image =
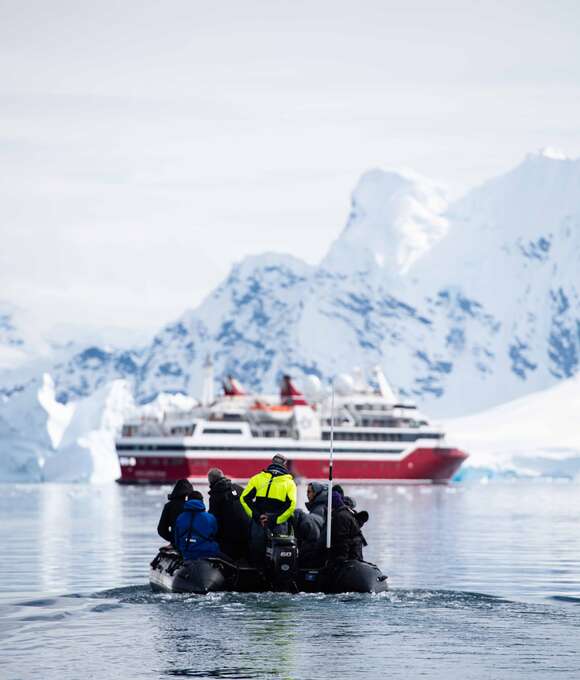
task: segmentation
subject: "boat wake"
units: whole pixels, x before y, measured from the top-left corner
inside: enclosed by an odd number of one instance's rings
[[[493,609],[520,604],[504,598],[477,592],[427,589],[393,589],[379,593],[347,593],[335,594],[313,593],[288,593],[270,592],[254,593],[216,592],[205,594],[152,592],[148,586],[129,586],[99,591],[86,596],[99,599],[117,600],[120,605],[194,602],[199,606],[216,607],[237,604],[247,606],[258,603],[262,605],[288,603],[297,606],[301,603],[307,608],[317,606],[320,602],[349,604],[354,603],[371,607],[380,606],[407,607],[417,609],[429,609],[436,608],[470,610]],[[580,602],[580,598],[569,598],[554,596],[552,600]],[[75,594],[68,597],[79,597]]]

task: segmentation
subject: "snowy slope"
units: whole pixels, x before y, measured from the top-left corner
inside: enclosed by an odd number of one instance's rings
[[[563,477],[580,479],[580,429],[579,425],[580,401],[580,375],[547,389],[540,391],[472,416],[449,420],[444,423],[449,439],[469,451],[471,457],[464,466],[463,475],[468,478],[474,474],[493,475],[501,472],[519,475]]]
[[[237,375],[248,387],[259,389],[262,384],[274,383],[278,378],[283,364],[302,373],[302,366],[294,366],[292,358],[296,325],[300,317],[302,301],[308,296],[311,267],[290,256],[271,254],[247,258],[233,268],[227,280],[213,292],[195,312],[189,312],[176,322],[165,327],[155,338],[144,359],[143,368],[137,379],[137,395],[140,402],[150,400],[160,391],[184,391],[197,396],[201,395],[202,364],[208,354],[212,355],[218,376],[230,373]]]
[[[444,215],[447,205],[443,191],[430,180],[409,172],[384,171],[377,169],[364,173],[352,194],[351,211],[346,226],[321,263],[321,268],[341,276],[363,273],[372,279],[383,279],[392,285],[424,254],[447,233],[449,225]]]
[[[461,324],[449,316],[447,322],[439,315],[433,322],[449,337],[449,351],[440,341],[429,349],[455,365],[445,384],[446,411],[458,411],[457,405],[467,400],[466,411],[474,411],[546,387],[577,372],[580,353],[580,280],[577,274],[577,264],[580,260],[580,161],[557,158],[544,152],[531,155],[513,171],[484,185],[450,207],[448,214],[452,227],[441,241],[413,266],[410,275],[417,278],[412,299],[426,299],[429,295],[437,301],[453,295],[458,302],[449,309],[464,312]]]
[[[353,209],[345,228],[319,267],[310,267],[292,257],[272,254],[244,259],[196,311],[190,312],[156,336],[135,379],[138,400],[152,399],[159,390],[183,390],[198,395],[201,387],[201,362],[208,353],[214,358],[217,376],[230,371],[254,389],[274,389],[279,376],[287,370],[300,377],[311,372],[324,379],[359,364],[367,369],[378,362],[403,395],[418,400],[429,412],[446,415],[473,412],[545,387],[574,374],[578,365],[580,303],[575,266],[580,254],[580,163],[540,153],[532,155],[509,173],[482,186],[448,207],[437,188],[422,178],[375,170],[363,176],[353,195]]]

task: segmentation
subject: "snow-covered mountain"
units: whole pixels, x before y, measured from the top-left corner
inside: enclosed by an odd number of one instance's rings
[[[162,392],[201,394],[202,364],[208,354],[213,358],[217,378],[230,372],[251,389],[274,390],[282,374],[288,371],[298,379],[312,373],[325,380],[359,365],[370,374],[371,367],[379,363],[401,395],[419,401],[426,411],[435,415],[456,416],[472,413],[549,387],[576,374],[580,355],[580,279],[576,272],[580,257],[580,162],[546,151],[530,155],[511,171],[480,186],[449,205],[437,184],[410,173],[374,170],[363,175],[352,195],[352,210],[345,227],[319,266],[311,266],[289,255],[269,254],[249,257],[234,266],[228,277],[200,306],[163,328],[145,348],[112,349],[95,345],[61,353],[51,366],[57,401],[64,404],[87,398],[119,377],[127,381],[137,402],[146,403]],[[22,374],[22,369],[1,376],[2,389],[7,396]]]
[[[378,362],[404,397],[415,398],[434,414],[455,415],[472,412],[547,387],[576,373],[580,351],[580,283],[575,269],[580,258],[580,163],[543,152],[529,156],[514,170],[479,187],[455,203],[447,206],[438,187],[419,177],[375,170],[364,175],[353,193],[353,208],[345,228],[317,268],[289,256],[269,254],[247,258],[233,268],[227,279],[197,308],[161,330],[148,347],[139,351],[110,352],[90,347],[57,367],[55,378],[59,399],[64,401],[86,395],[115,376],[131,379],[138,401],[148,401],[161,391],[183,391],[199,395],[201,387],[201,365],[206,355],[213,356],[217,377],[229,371],[253,389],[274,389],[281,374],[288,371],[300,377],[311,372],[324,379],[358,365],[368,370]]]
[[[549,386],[558,380],[572,376],[578,368],[580,341],[580,279],[576,271],[580,256],[580,160],[573,161],[542,152],[530,156],[512,171],[483,185],[449,208],[448,217],[454,228],[412,268],[410,275],[418,278],[413,295],[424,298],[433,290],[437,296],[459,294],[460,304],[469,317],[479,317],[488,330],[481,335],[471,330],[473,323],[456,325],[450,317],[446,330],[456,358],[446,386],[445,400],[451,405],[458,402],[468,385],[479,393],[479,399],[467,394],[466,411],[473,411]],[[478,340],[480,348],[468,346]]]

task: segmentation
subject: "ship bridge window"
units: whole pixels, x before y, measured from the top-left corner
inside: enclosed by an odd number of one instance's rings
[[[180,426],[173,426],[170,431],[170,435],[176,435],[189,436],[193,435],[195,429],[195,425],[182,425]]]
[[[206,428],[203,430],[203,434],[219,434],[234,435],[238,435],[242,434],[242,430],[240,429],[213,428]]]
[[[138,429],[138,426],[134,425],[123,425],[122,430],[122,436],[125,437],[129,437],[133,436],[137,433]]]

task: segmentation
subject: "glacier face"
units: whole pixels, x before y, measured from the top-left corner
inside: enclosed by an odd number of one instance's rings
[[[580,161],[542,152],[530,155],[513,170],[480,186],[450,205],[436,184],[409,173],[374,171],[364,174],[353,193],[351,213],[344,229],[318,266],[311,266],[291,256],[271,253],[244,258],[196,310],[190,310],[160,330],[149,345],[139,348],[71,347],[59,352],[47,368],[45,356],[41,367],[54,378],[56,399],[64,405],[86,399],[119,378],[125,380],[138,404],[150,402],[163,392],[201,395],[202,363],[208,354],[213,358],[217,378],[231,372],[250,389],[274,391],[282,374],[289,372],[297,378],[313,373],[324,380],[360,365],[368,373],[378,363],[402,396],[418,401],[430,414],[456,417],[473,413],[551,386],[576,375],[580,358],[580,279],[576,273],[580,258]],[[39,359],[0,373],[0,386],[5,400],[39,377]],[[0,344],[18,343],[18,328],[6,314]]]

